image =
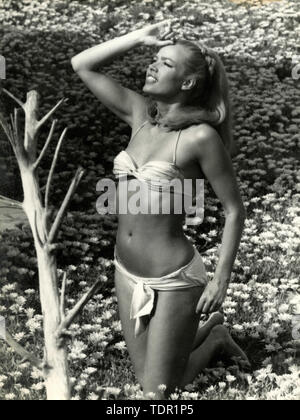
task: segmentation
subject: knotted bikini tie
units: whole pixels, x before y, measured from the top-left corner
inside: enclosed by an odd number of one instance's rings
[[[167,291],[190,288],[193,287],[204,287],[207,285],[208,279],[202,258],[194,245],[195,252],[193,258],[189,263],[173,272],[158,278],[147,278],[134,275],[127,271],[123,265],[119,262],[115,250],[115,260],[114,258],[115,267],[130,280],[133,282],[133,288],[134,286],[130,310],[130,319],[135,320],[135,338],[145,331],[150,320],[151,314],[154,308],[155,290],[163,291]]]

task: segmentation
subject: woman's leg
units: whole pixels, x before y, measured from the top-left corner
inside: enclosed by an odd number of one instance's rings
[[[147,348],[143,381],[143,389],[145,397],[149,392],[154,392],[156,399],[166,399],[178,387],[183,387],[189,383],[204,369],[209,366],[210,362],[220,353],[230,357],[234,356],[242,358],[245,362],[249,362],[245,354],[233,340],[225,327],[221,325],[206,325],[212,327],[207,337],[201,345],[193,351],[199,320],[199,315],[195,314],[196,305],[203,291],[200,287],[193,289],[184,289],[180,291],[158,292],[158,298],[155,312],[149,323]],[[205,328],[204,334],[198,331],[198,338],[205,337],[209,329]],[[158,386],[162,384],[166,385],[166,390],[159,390]]]
[[[223,314],[219,312],[216,312],[212,314],[209,318],[204,324],[200,321],[194,340],[193,344],[192,349],[193,350],[200,346],[206,339],[209,335],[213,327],[224,323],[224,318]]]
[[[200,315],[195,313],[196,306],[203,291],[202,287],[169,291],[158,291],[158,297],[155,311],[150,321],[148,328],[148,336],[144,375],[143,381],[144,385],[143,390],[145,395],[150,392],[155,393],[156,398],[161,399],[167,398],[181,382],[191,353],[195,336],[199,322]],[[165,384],[167,387],[166,392],[157,390],[160,384]]]
[[[215,325],[206,340],[197,348],[192,352],[180,386],[183,387],[192,382],[195,378],[203,369],[207,368],[214,357],[219,354],[231,358],[238,358],[244,366],[251,367],[249,360],[246,355],[238,345],[234,341],[230,335],[226,327],[222,325]]]
[[[129,355],[137,378],[141,386],[143,386],[143,379],[145,360],[147,337],[147,329],[144,333],[137,337],[134,336],[135,321],[130,319],[130,309],[133,289],[126,276],[115,269],[115,285],[118,302],[118,309],[123,331],[124,337]]]

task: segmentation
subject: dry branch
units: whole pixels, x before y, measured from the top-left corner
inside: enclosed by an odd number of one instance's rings
[[[91,288],[78,302],[71,311],[67,314],[65,318],[62,322],[57,331],[57,337],[59,340],[62,336],[65,330],[68,329],[73,322],[76,317],[82,310],[86,305],[92,298],[98,290],[101,284],[101,280],[98,280]]]
[[[9,333],[6,329],[5,336],[5,340],[8,345],[12,348],[13,348],[16,353],[20,356],[21,356],[23,360],[27,360],[33,365],[39,369],[43,368],[43,361],[39,360],[37,357],[26,350],[18,343],[13,338]]]
[[[1,112],[0,114],[0,123],[7,137],[10,142],[10,143],[14,150],[15,152],[15,144],[14,139],[11,132],[9,125],[6,120],[2,114]]]
[[[19,109],[16,109],[15,107],[14,112],[14,120],[15,134],[17,143],[19,144],[20,140],[19,139],[18,120],[18,115]]]
[[[39,130],[44,123],[49,119],[60,106],[62,104],[67,102],[68,100],[67,98],[63,98],[39,121],[37,125],[37,130]]]
[[[23,109],[24,109],[24,105],[26,104],[23,103],[11,93],[7,90],[4,88],[3,87],[3,91],[9,96],[16,102],[17,102],[19,106]]]
[[[49,193],[51,185],[53,175],[58,157],[59,152],[63,141],[67,131],[67,128],[65,128],[59,139],[54,156],[50,170],[48,177],[46,188],[45,197],[45,206],[47,212],[49,201]]]
[[[51,245],[55,240],[59,228],[70,201],[82,177],[84,173],[84,171],[82,168],[78,168],[76,173],[72,181],[68,191],[62,204],[60,210],[59,210],[51,229],[48,240],[48,244]]]
[[[33,166],[33,168],[35,171],[38,167],[45,154],[52,139],[55,128],[57,121],[58,120],[53,120],[48,137],[42,150],[40,154],[40,155],[36,161]]]

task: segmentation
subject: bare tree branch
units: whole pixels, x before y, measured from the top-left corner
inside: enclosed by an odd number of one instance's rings
[[[71,311],[69,311],[67,315],[60,325],[57,331],[57,338],[60,339],[63,334],[64,330],[68,329],[73,322],[76,317],[86,305],[92,298],[98,290],[101,284],[101,280],[98,280],[91,288],[78,302]]]
[[[21,202],[5,197],[1,195],[0,194],[0,199],[4,199],[6,202],[10,202],[8,203],[13,207],[23,210],[23,206]]]
[[[20,107],[24,109],[24,103],[23,103],[11,93],[7,90],[4,88],[3,87],[3,91],[9,96],[16,102],[17,102]]]
[[[16,135],[15,131],[14,120],[12,114],[10,114],[11,128],[13,136],[14,141],[15,145],[17,141],[16,139]]]
[[[14,112],[14,117],[12,114],[10,115],[11,125],[12,134],[15,147],[18,152],[22,152],[22,149],[19,137],[18,126],[18,111],[15,107]]]
[[[37,358],[37,357],[26,350],[18,343],[13,338],[6,329],[5,336],[5,340],[8,345],[12,348],[13,348],[16,353],[20,356],[21,356],[23,360],[27,360],[33,364],[31,365],[33,365],[39,369],[41,369],[43,365],[43,362]],[[2,338],[1,335],[0,338]]]
[[[57,214],[56,218],[51,228],[48,240],[48,244],[52,244],[54,241],[63,218],[68,205],[81,179],[84,173],[84,171],[82,168],[78,168],[76,173],[72,181],[68,191],[62,204],[60,209]]]
[[[62,282],[62,285],[60,301],[60,306],[61,320],[63,321],[65,318],[65,299],[66,285],[67,275],[65,271],[64,274]]]
[[[53,120],[49,134],[44,146],[40,154],[40,155],[36,161],[33,166],[33,168],[35,171],[38,167],[45,154],[50,143],[52,139],[53,134],[55,129],[55,126],[57,122],[57,120]]]
[[[19,134],[18,121],[18,111],[20,110],[15,108],[14,111],[14,123],[15,131],[16,141],[18,145],[20,142]]]
[[[67,131],[67,129],[66,127],[61,135],[57,145],[55,153],[50,170],[48,177],[46,188],[45,197],[45,208],[47,212],[49,201],[49,193],[51,185],[53,175],[56,164],[60,150],[61,146]]]
[[[12,146],[14,151],[15,151],[15,144],[14,139],[12,135],[11,130],[8,123],[7,122],[3,115],[0,112],[0,123],[7,137],[10,142],[11,146]]]
[[[62,104],[67,102],[68,100],[67,98],[63,98],[39,121],[37,125],[37,129],[38,131],[41,127],[53,114],[61,105]]]

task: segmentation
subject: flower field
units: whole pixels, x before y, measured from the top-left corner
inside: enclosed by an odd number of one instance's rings
[[[82,50],[150,23],[171,17],[176,19],[176,35],[192,39],[200,39],[220,53],[228,72],[234,117],[234,135],[237,151],[232,160],[247,212],[247,218],[224,308],[226,324],[235,339],[246,352],[252,364],[252,371],[246,373],[222,361],[206,370],[181,392],[170,395],[173,400],[265,400],[300,399],[299,363],[300,285],[300,205],[299,137],[300,115],[300,54],[299,50],[300,12],[298,0],[267,1],[191,0],[187,2],[176,0],[88,0],[84,2],[68,0],[3,0],[0,4],[0,54],[6,58],[6,80],[0,80],[1,85],[24,101],[28,90],[36,89],[40,94],[40,111],[42,116],[63,97],[70,99],[55,115],[58,120],[56,132],[57,140],[64,127],[69,127],[58,161],[51,198],[51,205],[58,209],[77,167],[81,164],[86,171],[72,202],[61,230],[57,256],[60,275],[67,271],[67,303],[70,308],[98,277],[102,280],[102,287],[70,329],[69,354],[74,400],[121,399],[142,399],[142,393],[136,381],[123,338],[114,291],[113,272],[113,251],[118,219],[113,215],[98,215],[96,209],[96,184],[102,178],[112,178],[113,159],[129,142],[130,128],[119,120],[92,95],[72,70],[70,58]],[[42,357],[42,318],[39,300],[36,259],[31,233],[28,227],[20,224],[17,229],[0,232],[0,315],[5,318],[10,331],[18,342]],[[0,340],[0,400],[45,400],[45,391],[41,375]],[[205,185],[205,219],[201,225],[184,227],[186,234],[201,252],[209,277],[213,278],[224,222],[222,206],[210,187]],[[146,48],[140,48],[121,57],[104,69],[127,87],[140,91],[153,51]],[[8,142],[0,130],[0,194],[22,201],[22,192],[16,161]],[[45,185],[55,146],[55,140],[42,163],[39,176],[41,186]],[[13,109],[13,102],[0,92],[0,109],[7,117]],[[40,133],[40,149],[46,138],[49,127]]]

